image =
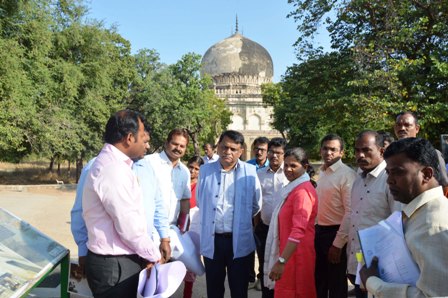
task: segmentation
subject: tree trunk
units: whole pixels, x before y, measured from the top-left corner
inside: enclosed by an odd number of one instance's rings
[[[78,183],[79,179],[83,166],[83,161],[82,156],[81,158],[77,158],[76,161],[76,183]]]
[[[49,172],[53,173],[53,170],[55,159],[53,156],[50,160],[49,171]]]
[[[60,168],[61,164],[59,160],[57,163],[57,172],[58,176],[61,176],[61,169]]]

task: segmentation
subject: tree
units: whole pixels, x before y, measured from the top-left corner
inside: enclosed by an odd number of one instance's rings
[[[298,24],[299,37],[296,43],[299,59],[306,59],[320,56],[319,49],[314,48],[312,42],[318,27],[324,23],[331,35],[332,47],[340,51],[351,51],[355,66],[358,70],[358,76],[349,83],[362,88],[372,87],[384,90],[388,105],[387,116],[392,120],[395,113],[404,110],[418,111],[425,132],[423,136],[437,142],[441,127],[448,127],[446,115],[448,111],[448,23],[448,2],[444,0],[429,1],[405,0],[397,0],[383,1],[379,0],[323,1],[288,0],[296,8],[289,16],[295,19]],[[381,92],[372,92],[373,96],[382,97]],[[370,95],[366,94],[367,99],[371,101]]]
[[[130,84],[136,76],[133,57],[130,52],[130,43],[119,35],[113,27],[109,29],[105,28],[101,22],[85,20],[86,9],[81,0],[44,0],[14,1],[8,0],[0,2],[0,107],[2,111],[0,118],[0,131],[4,137],[0,142],[0,154],[4,160],[18,161],[28,154],[34,153],[52,160],[78,160],[77,164],[82,164],[82,159],[97,154],[103,143],[102,136],[104,125],[112,112],[125,107],[128,102]]]
[[[224,102],[217,98],[209,87],[211,82],[209,78],[203,78],[199,77],[200,61],[200,55],[190,53],[183,56],[177,63],[168,66],[160,62],[158,53],[154,50],[145,49],[137,53],[135,58],[138,77],[131,87],[132,99],[129,107],[137,109],[144,113],[152,127],[151,142],[153,151],[160,149],[165,141],[169,131],[175,128],[184,128],[188,131],[195,154],[200,154],[200,143],[212,138],[216,138],[220,133],[230,122],[230,113],[226,108]]]

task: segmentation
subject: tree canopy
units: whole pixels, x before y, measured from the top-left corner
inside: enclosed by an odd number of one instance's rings
[[[131,89],[131,98],[130,107],[142,111],[147,117],[153,128],[151,139],[153,151],[162,147],[170,130],[179,127],[187,129],[195,154],[200,155],[200,148],[199,144],[209,140],[214,140],[230,122],[230,114],[223,101],[219,99],[209,87],[211,83],[211,78],[199,76],[201,56],[193,53],[186,53],[177,63],[168,66],[161,63],[157,51],[144,49],[136,53],[136,65],[139,75]]]
[[[57,161],[75,161],[79,164],[98,153],[103,143],[103,134],[105,123],[112,113],[122,108],[133,108],[144,113],[153,128],[152,143],[154,150],[160,148],[172,127],[187,128],[197,153],[201,142],[215,138],[230,121],[230,114],[225,107],[224,102],[218,99],[209,88],[210,79],[199,77],[200,56],[193,53],[186,54],[174,65],[161,64],[158,54],[155,50],[143,50],[132,56],[130,43],[119,34],[114,27],[106,28],[102,23],[87,17],[87,9],[82,0],[6,0],[0,2],[0,111],[0,161],[18,161],[31,154]]]
[[[423,129],[421,135],[436,143],[440,140],[438,134],[446,133],[448,108],[448,18],[448,2],[443,0],[433,1],[400,0],[384,1],[379,0],[323,1],[289,0],[295,9],[288,15],[298,23],[298,38],[295,45],[300,63],[290,67],[277,86],[264,86],[266,102],[274,101],[275,118],[276,128],[286,130],[294,141],[312,148],[316,148],[321,137],[326,133],[335,132],[345,136],[348,143],[352,143],[355,134],[362,129],[381,129],[390,130],[396,113],[406,110],[414,111],[418,114]],[[316,48],[313,42],[319,26],[325,26],[330,34],[333,53],[323,53],[322,48]]]

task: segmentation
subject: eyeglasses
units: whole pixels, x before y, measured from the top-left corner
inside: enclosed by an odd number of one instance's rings
[[[273,155],[281,156],[284,155],[284,152],[274,151],[270,151],[269,149],[268,154]]]
[[[256,152],[261,151],[262,152],[266,152],[267,150],[268,149],[260,148],[254,148],[255,153]]]

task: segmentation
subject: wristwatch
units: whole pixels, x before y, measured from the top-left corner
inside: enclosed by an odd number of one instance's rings
[[[285,258],[281,257],[279,257],[278,260],[279,263],[282,264],[286,264],[286,262]]]

